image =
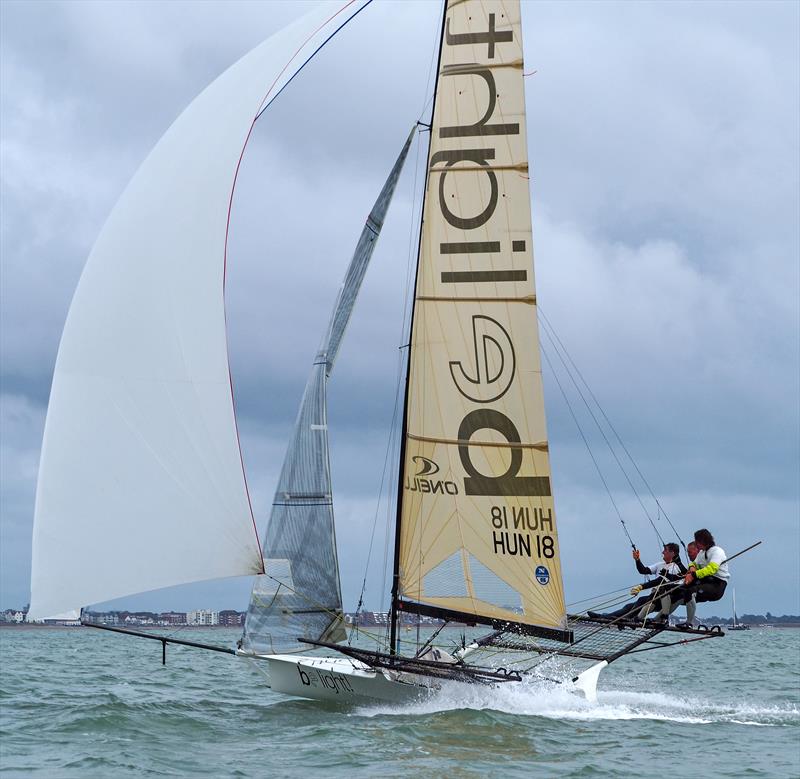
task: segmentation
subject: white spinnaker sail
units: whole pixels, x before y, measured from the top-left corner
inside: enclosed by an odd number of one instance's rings
[[[30,620],[129,594],[195,581],[261,572],[262,562],[239,450],[227,354],[223,289],[227,224],[237,167],[256,116],[338,26],[362,7],[363,3],[325,4],[265,41],[231,67],[200,94],[175,121],[138,170],[109,217],[89,257],[72,302],[59,349],[44,434],[34,518]]]

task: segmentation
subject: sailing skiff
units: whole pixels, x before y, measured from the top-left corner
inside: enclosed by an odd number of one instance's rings
[[[750,630],[750,625],[740,622],[738,619],[736,608],[736,604],[735,589],[733,589],[732,598],[732,611],[733,619],[732,623],[728,628],[729,631],[743,631]]]
[[[30,619],[42,618],[138,592],[214,578],[248,575],[255,577],[243,635],[237,649],[215,648],[267,664],[273,690],[328,700],[407,700],[450,683],[503,684],[522,682],[553,657],[591,664],[569,680],[592,699],[601,668],[626,654],[722,634],[696,630],[677,632],[662,623],[626,624],[626,629],[566,612],[544,408],[533,265],[520,8],[518,0],[448,0],[444,5],[432,117],[421,127],[429,149],[403,408],[389,632],[384,645],[373,650],[347,645],[335,536],[327,427],[326,388],[349,318],[413,137],[410,133],[364,226],[306,386],[262,545],[250,505],[237,431],[227,353],[223,291],[230,207],[241,158],[255,121],[269,121],[271,103],[323,44],[370,3],[355,1],[314,11],[264,42],[219,77],[187,107],[148,156],[117,203],[90,254],[65,325],[54,374],[36,494]],[[403,618],[433,617],[445,624],[485,626],[492,631],[451,653],[426,644],[407,653],[397,631]],[[98,547],[124,550],[124,554],[96,555]],[[198,643],[148,634],[165,643]]]

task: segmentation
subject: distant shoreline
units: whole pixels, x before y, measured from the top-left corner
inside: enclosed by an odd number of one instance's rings
[[[144,631],[166,631],[175,632],[189,630],[240,630],[240,627],[224,625],[133,625],[134,629]],[[0,623],[0,629],[11,630],[76,630],[86,626],[80,625],[66,625],[23,623]],[[790,623],[779,623],[747,624],[750,629],[764,628],[773,629],[800,629],[800,622],[792,622]],[[731,625],[721,624],[723,630],[729,629]],[[372,626],[359,625],[360,628]]]
[[[157,631],[210,630],[241,630],[241,626],[219,625],[133,625],[131,628],[144,631]],[[73,630],[88,626],[82,625],[69,625],[49,624],[27,623],[0,623],[0,629],[23,630],[36,630],[40,629],[59,630]]]

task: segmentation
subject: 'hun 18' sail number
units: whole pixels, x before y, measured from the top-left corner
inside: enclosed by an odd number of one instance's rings
[[[553,558],[555,553],[553,536],[536,532],[547,530],[553,532],[552,511],[534,508],[532,512],[529,506],[511,507],[511,511],[505,506],[491,506],[491,521],[493,528],[493,550],[497,554],[517,555],[531,557],[534,547],[536,557]]]

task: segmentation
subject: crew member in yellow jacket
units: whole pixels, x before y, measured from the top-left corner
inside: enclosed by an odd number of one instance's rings
[[[691,627],[694,620],[694,609],[690,607],[693,595],[697,603],[717,601],[723,597],[730,575],[726,561],[727,556],[724,550],[716,544],[714,537],[708,529],[699,529],[694,534],[695,544],[699,550],[684,578],[684,584],[673,591],[670,596],[672,609],[681,602],[687,606],[687,625]]]

